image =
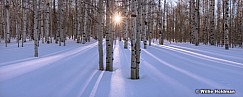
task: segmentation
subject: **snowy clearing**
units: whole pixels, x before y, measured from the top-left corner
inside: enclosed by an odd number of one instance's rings
[[[71,40],[67,40],[67,46],[59,46],[55,44],[40,44],[39,51],[39,58],[34,58],[33,55],[34,50],[33,42],[27,42],[24,47],[17,48],[17,44],[15,43],[10,44],[10,46],[6,48],[2,42],[0,45],[0,97],[243,97],[243,49],[239,48],[232,48],[229,50],[224,50],[224,48],[203,45],[197,47],[191,44],[183,43],[175,43],[169,44],[167,41],[164,46],[153,44],[146,49],[142,49],[141,53],[140,76],[140,80],[130,80],[130,61],[131,54],[129,49],[123,49],[123,42],[116,41],[114,45],[114,72],[100,71],[98,69],[98,53],[97,42],[93,41],[86,44],[78,44]],[[195,89],[230,89],[235,90],[236,94],[196,94]],[[105,42],[102,46],[105,47]]]

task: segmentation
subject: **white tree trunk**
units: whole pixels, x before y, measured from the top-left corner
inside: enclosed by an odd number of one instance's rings
[[[224,0],[224,33],[225,35],[224,36],[225,40],[224,38],[225,43],[224,41],[225,45],[225,49],[228,50],[229,48],[229,33],[228,29],[229,25],[228,27],[229,23],[228,25],[229,15],[229,0]]]
[[[192,18],[192,29],[193,33],[192,31],[193,36],[192,34],[193,38],[193,45],[194,43],[197,47],[199,45],[198,41],[199,27],[199,0],[196,0],[196,3],[194,0],[190,1],[192,2],[192,11],[193,9]]]
[[[103,21],[102,15],[103,17],[103,9],[104,11],[103,6],[103,0],[99,0],[98,7],[98,17],[97,15],[98,19],[98,25],[97,23],[98,27],[98,33],[97,31],[98,35],[98,45],[99,59],[99,70],[104,70],[103,59],[103,34],[102,23],[103,25],[102,21],[103,23],[102,19]]]
[[[107,7],[106,16],[107,16],[106,19],[106,71],[113,71],[113,36],[111,32],[112,28],[112,23],[111,25],[112,21],[111,23],[112,20],[110,19],[111,15],[112,7],[113,6],[112,3],[114,1],[111,1],[107,0],[106,9]]]
[[[216,34],[215,36],[214,26],[215,28],[214,23],[214,16],[215,18],[214,14],[215,2],[215,0],[210,0],[210,43],[211,45],[215,45],[216,41],[215,42],[215,38]]]
[[[26,29],[27,25],[27,14],[26,9],[27,7],[26,2],[27,4],[26,0],[22,0],[22,7],[23,5],[22,11],[23,15],[22,22],[22,38],[21,36],[22,40],[22,48],[24,43],[25,41],[26,43],[26,33],[27,27]]]
[[[44,5],[42,0],[40,0],[40,5],[39,9],[40,7],[39,11],[40,9],[39,15],[40,13],[40,29],[41,33],[40,38],[41,36],[41,42],[44,43],[44,30],[45,32],[44,25],[44,12],[43,5]]]
[[[20,39],[19,34],[20,36],[19,31],[19,25],[18,27],[19,21],[18,23],[19,18],[17,12],[16,13],[16,18],[15,16],[16,20],[15,22],[16,26],[16,30],[15,28],[16,32],[16,38],[18,45],[19,48],[19,41]],[[1,40],[1,39],[0,38],[0,40]]]
[[[81,43],[81,6],[78,6],[79,3],[80,5],[80,0],[79,2],[76,0],[75,0],[75,4],[76,8],[75,7],[76,13],[75,12],[76,16],[75,14],[76,18],[75,16],[76,20],[75,22],[77,22],[77,29],[76,27],[77,31],[77,43]]]
[[[127,49],[128,47],[128,19],[126,19],[125,20],[125,26],[124,39],[124,48]],[[129,8],[128,10],[129,5],[129,1],[127,0],[125,0],[125,16],[128,18],[129,16],[128,17],[128,12]]]
[[[148,30],[147,32],[148,26],[148,0],[144,0],[144,2],[145,6],[144,4],[145,14],[144,12],[145,17],[144,20],[145,18],[144,23],[144,30],[143,35],[144,49],[148,48],[147,47],[147,37],[146,39],[147,34]]]
[[[38,0],[34,0],[34,57],[38,57],[38,11],[39,7],[38,9],[39,2],[36,1]]]
[[[138,9],[139,7],[138,13],[138,17],[137,21],[139,22],[139,27],[138,25],[139,28],[136,33],[136,79],[139,79],[139,71],[140,57],[141,50],[140,47],[141,36],[142,30],[143,29],[142,26],[143,21],[142,16],[142,12],[143,12],[142,8],[142,4],[141,0],[138,0]]]
[[[61,46],[61,42],[64,42],[65,45],[65,41],[64,28],[64,24],[63,26],[64,22],[64,11],[63,4],[63,0],[58,0],[58,27],[59,41],[59,46]]]
[[[6,21],[6,27],[7,39],[7,43],[10,43],[10,15],[9,8],[10,4],[9,6],[9,1],[7,0],[6,3],[7,1],[5,8],[6,6],[6,19],[7,23]],[[8,7],[7,8],[7,6],[8,6]]]
[[[4,33],[4,22],[6,22],[4,21],[4,11],[3,12],[4,8],[2,6],[0,12],[2,13],[0,15],[1,16],[0,19],[1,21],[0,21],[0,44],[2,39],[2,34]],[[2,32],[3,32],[3,33]]]
[[[208,27],[209,27],[208,20],[209,17],[208,12],[209,12],[208,5],[208,0],[205,0],[205,4],[203,5],[205,5],[204,10],[205,10],[204,14],[205,18],[203,22],[205,22],[203,24],[205,25],[203,29],[205,30],[203,30],[204,32],[204,37],[203,35],[204,39],[204,44],[208,44],[209,38],[209,34],[208,36],[209,32]],[[219,8],[218,10],[220,10]],[[219,0],[219,2],[220,2],[220,1]]]
[[[59,14],[60,22],[59,26],[60,24],[60,40],[62,41],[59,41],[64,43],[64,5],[63,7],[64,3],[64,0],[58,0],[61,1],[60,4],[60,13]]]
[[[9,6],[10,8],[9,1],[8,0],[4,0],[4,4],[5,6],[4,10],[6,14],[4,14],[5,24],[4,22],[5,26],[4,35],[5,41],[5,45],[7,48],[7,43],[10,43],[10,22],[9,17],[10,19],[9,12]]]
[[[58,4],[58,9],[57,14],[58,12],[57,25],[57,33],[58,31],[57,36],[59,46],[61,46],[61,0],[57,0]]]
[[[159,34],[159,44],[162,45],[163,45],[162,40],[163,40],[162,37],[162,29],[163,31],[161,24],[162,26],[162,22],[161,22],[163,19],[164,18],[160,15],[164,12],[161,10],[161,0],[159,0],[157,12],[157,17],[158,21],[157,19],[157,25],[156,29],[158,30]]]
[[[49,23],[50,19],[50,13],[49,6],[50,2],[46,1],[45,6],[46,6],[45,9],[46,7],[45,14],[45,39],[47,40],[45,40],[49,45],[50,41],[50,35],[49,31],[50,27],[50,21]]]
[[[162,27],[162,31],[161,36],[162,34],[161,39],[161,43],[163,46],[164,42],[164,38],[165,32],[166,30],[165,29],[166,21],[165,23],[166,13],[166,8],[167,8],[166,4],[166,0],[164,0],[164,7],[163,16]]]
[[[83,44],[87,42],[86,36],[87,30],[88,14],[88,7],[87,0],[86,0],[85,7],[85,11],[84,15],[85,13],[84,20],[84,26],[83,37],[82,40],[83,38],[82,42]]]
[[[136,7],[137,2],[136,0],[132,0],[132,15],[131,15],[133,23],[132,26],[133,24],[132,28],[133,30],[131,34],[132,35],[131,44],[131,51],[132,49],[131,54],[131,79],[138,79],[137,72],[136,56],[136,42],[135,44],[136,40],[136,34],[138,33],[137,30],[137,19],[136,21],[137,15],[137,5]]]
[[[219,33],[222,33],[221,24],[220,26],[221,22],[221,15],[220,15],[222,11],[221,10],[221,1],[218,1],[217,6],[217,31],[218,35],[216,36],[218,37],[217,42],[217,46],[220,45],[221,45],[221,38],[222,34]]]
[[[152,27],[153,23],[152,16],[152,10],[151,12],[152,8],[152,4],[151,1],[147,4],[149,5],[148,9],[149,7],[148,12],[148,20],[149,18],[148,25],[148,34],[147,32],[149,42],[149,46],[151,46],[152,32],[153,25]]]

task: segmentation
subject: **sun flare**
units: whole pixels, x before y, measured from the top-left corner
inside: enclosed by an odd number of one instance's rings
[[[118,23],[121,21],[121,17],[117,15],[117,16],[114,17],[114,21]]]
[[[115,13],[113,17],[113,20],[116,25],[119,25],[122,21],[122,17],[120,13]]]

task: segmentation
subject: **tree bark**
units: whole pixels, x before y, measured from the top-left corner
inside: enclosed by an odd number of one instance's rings
[[[50,41],[50,35],[49,31],[50,27],[50,21],[49,23],[50,19],[50,12],[49,7],[50,3],[47,1],[45,1],[45,9],[46,7],[45,12],[45,27],[44,25],[45,29],[45,40],[49,45]]]
[[[124,39],[124,48],[127,49],[128,47],[128,25],[129,27],[128,23],[129,21],[128,20],[130,19],[125,19],[125,26]],[[125,14],[126,18],[129,18],[128,13],[129,9],[128,11],[129,4],[129,0],[125,0]]]
[[[144,7],[145,10],[144,15],[145,15],[144,18],[145,16],[144,21],[144,28],[143,37],[144,49],[148,48],[147,47],[147,38],[146,38],[148,30],[148,0],[143,0],[145,1],[144,4],[145,4]]]
[[[34,57],[38,57],[38,13],[39,7],[38,9],[39,5],[38,7],[39,3],[37,0],[34,0]]]
[[[224,35],[225,40],[224,38],[225,44],[225,49],[228,50],[229,48],[229,33],[228,29],[229,25],[228,27],[229,23],[228,25],[229,15],[229,0],[224,0],[224,31],[225,37]]]
[[[149,5],[148,10],[148,20],[149,18],[148,25],[148,34],[147,32],[149,42],[149,46],[151,46],[152,30],[153,25],[152,27],[153,23],[152,16],[152,10],[151,12],[152,8],[152,3],[150,2],[147,4]]]
[[[217,40],[216,38],[217,42],[217,46],[219,46],[221,44],[221,40],[222,36],[221,38],[222,34],[221,36],[222,31],[221,26],[221,1],[218,1],[217,8]]]
[[[84,45],[87,41],[87,37],[86,36],[88,35],[86,35],[88,32],[87,28],[88,16],[88,7],[87,0],[86,1],[85,6],[85,10],[84,8],[85,12],[84,15],[85,13],[84,20],[84,26],[83,37],[82,40],[83,38],[82,42]]]
[[[97,31],[98,35],[98,45],[99,59],[99,70],[104,70],[103,61],[103,32],[102,25],[103,23],[102,19],[103,21],[102,15],[103,17],[103,0],[99,0],[98,7],[98,17],[97,15],[98,19],[98,25],[97,23],[98,27],[98,33]]]
[[[24,44],[25,41],[26,43],[26,37],[27,23],[27,12],[26,11],[27,7],[26,2],[27,4],[26,0],[22,0],[22,4],[23,8],[22,10],[23,14],[22,23],[22,38],[21,36],[22,40],[22,48]]]
[[[199,45],[198,37],[199,38],[198,36],[199,32],[199,24],[200,26],[199,20],[200,22],[199,15],[199,0],[196,0],[196,3],[194,0],[190,1],[192,2],[192,11],[193,9],[192,19],[193,25],[192,23],[192,28],[193,34],[192,32],[193,36],[192,34],[193,38],[193,45],[194,43],[196,47],[197,46]]]
[[[166,4],[166,0],[164,0],[164,9],[163,13],[164,11],[163,15],[163,19],[162,23],[164,23],[160,26],[163,26],[160,28],[162,28],[161,32],[162,30],[161,37],[161,43],[163,46],[164,42],[164,36],[166,32],[165,28],[166,22],[165,23],[166,13],[166,8],[167,8]]]
[[[138,14],[137,13],[137,5],[136,7],[137,3],[137,0],[132,0],[132,15],[131,15],[133,23],[132,27],[133,31],[131,35],[132,35],[131,44],[131,51],[132,49],[131,54],[131,79],[139,79],[138,73],[137,60],[136,62],[137,56],[136,58],[137,53],[136,49],[137,50],[136,46],[138,46],[136,42],[137,42],[136,37],[137,39],[136,35],[138,34],[137,27],[137,21],[136,19]]]
[[[112,28],[111,21],[112,21],[110,17],[112,16],[111,14],[113,7],[112,8],[113,4],[112,2],[115,2],[112,0],[113,1],[107,0],[106,9],[107,7],[106,16],[107,16],[106,19],[106,71],[113,71],[113,36],[111,32]]]
[[[157,12],[157,26],[156,24],[157,28],[156,26],[156,31],[159,35],[158,39],[159,37],[159,44],[162,45],[163,45],[162,40],[162,29],[163,31],[162,27],[163,29],[162,24],[163,16],[162,18],[163,11],[161,9],[161,0],[159,0]]]
[[[4,0],[4,4],[5,6],[4,10],[6,14],[4,14],[5,21],[4,25],[5,23],[5,30],[4,33],[5,31],[4,35],[5,41],[5,45],[7,48],[7,44],[10,43],[10,18],[9,20],[10,17],[9,12],[10,4],[9,6],[9,1],[8,0]]]
[[[74,28],[77,29],[77,43],[81,43],[81,17],[82,19],[81,14],[81,6],[78,6],[79,3],[80,5],[80,0],[79,2],[76,0],[75,1],[75,8],[76,6],[75,11],[75,15],[76,21],[74,21],[78,23],[76,23],[77,25],[78,26]]]
[[[215,40],[215,35],[214,26],[215,28],[214,21],[214,16],[215,18],[214,14],[215,0],[210,0],[210,45],[215,45],[216,41]]]

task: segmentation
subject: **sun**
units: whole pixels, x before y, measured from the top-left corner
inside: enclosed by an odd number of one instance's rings
[[[113,20],[116,25],[119,25],[122,21],[122,17],[120,13],[118,12],[116,12],[113,16]]]
[[[120,23],[121,19],[122,18],[118,15],[117,14],[114,18],[114,20],[116,23]]]

